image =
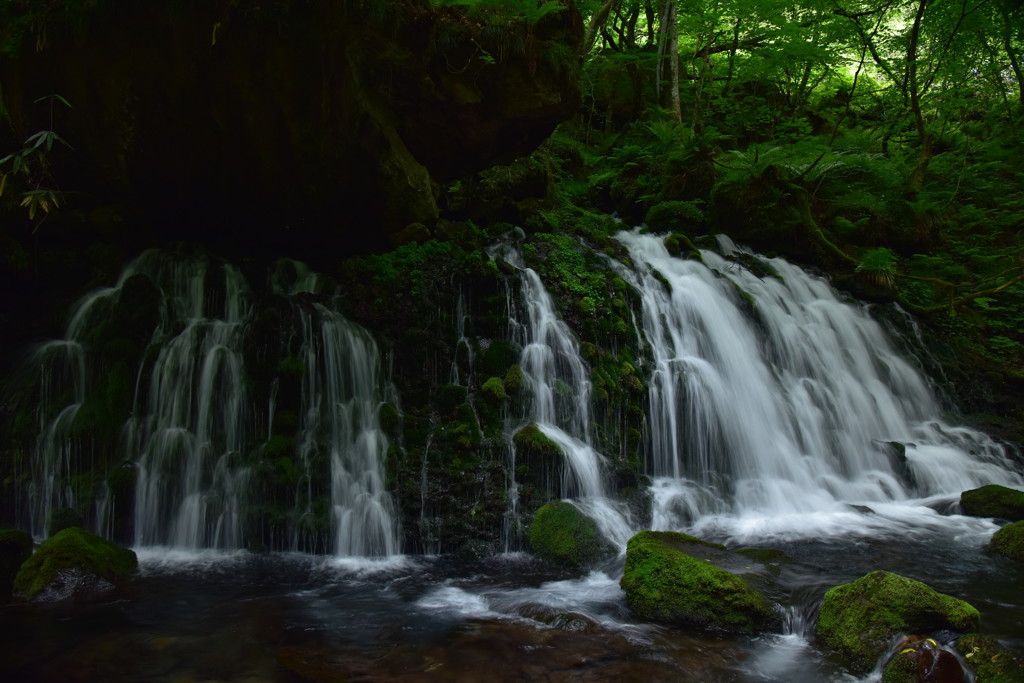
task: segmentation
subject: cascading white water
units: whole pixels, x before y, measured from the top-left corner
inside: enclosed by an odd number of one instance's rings
[[[313,312],[303,310],[304,360],[303,401],[305,408],[299,439],[300,456],[307,467],[318,457],[330,457],[332,520],[335,555],[380,557],[395,555],[400,549],[392,500],[386,489],[383,463],[389,444],[379,425],[381,378],[379,354],[375,342],[365,330],[321,305],[315,305]]]
[[[541,432],[557,445],[565,456],[568,467],[562,468],[561,495],[571,499],[586,514],[594,519],[602,533],[618,547],[623,547],[633,532],[623,507],[608,499],[604,484],[605,458],[592,447],[590,422],[591,394],[590,372],[579,352],[579,344],[569,328],[559,317],[553,301],[536,271],[526,267],[519,252],[509,244],[503,244],[498,252],[503,259],[520,271],[520,299],[527,312],[527,321],[520,322],[510,315],[514,338],[521,344],[520,366],[532,398],[530,416]]]
[[[188,549],[241,547],[247,543],[247,518],[253,480],[253,457],[271,434],[258,434],[257,426],[273,424],[275,389],[257,404],[249,389],[251,379],[243,351],[247,330],[254,321],[249,286],[237,268],[202,257],[187,257],[154,250],[145,252],[126,268],[117,285],[88,295],[76,306],[65,339],[41,346],[34,359],[40,373],[40,427],[28,508],[33,533],[43,538],[53,509],[76,506],[75,490],[69,485],[83,469],[95,467],[96,458],[82,449],[90,440],[75,431],[75,421],[102,366],[95,367],[94,332],[112,321],[128,290],[145,291],[153,327],[129,331],[149,345],[134,383],[131,415],[124,425],[118,452],[135,465],[134,543],[137,547],[159,545]],[[316,487],[330,492],[332,542],[323,543],[339,555],[393,555],[400,551],[395,513],[384,483],[383,458],[389,446],[377,422],[382,384],[377,347],[367,332],[323,304],[306,301],[301,293],[316,292],[314,299],[329,302],[322,279],[302,264],[284,261],[271,275],[271,288],[277,296],[292,297],[299,329],[284,335],[301,335],[302,391],[297,443],[299,459],[307,465],[321,457],[329,462],[330,481]],[[309,505],[313,493],[296,497],[294,505]],[[97,527],[104,527],[103,510],[98,511]],[[131,283],[135,275],[146,281]]]
[[[136,398],[135,416],[129,421],[129,455],[137,455],[136,520],[135,545],[140,546],[162,544],[185,548],[236,548],[242,543],[242,513],[250,471],[240,463],[251,440],[249,404],[242,353],[243,332],[250,315],[248,287],[238,270],[225,264],[215,272],[205,260],[164,260],[148,273],[165,296],[166,308],[153,340],[161,348],[148,378],[148,391]],[[224,277],[223,305],[213,307],[207,296],[208,278]]]
[[[705,527],[737,537],[814,534],[871,527],[849,505],[865,505],[884,513],[887,503],[914,501],[920,510],[929,499],[957,496],[963,490],[990,482],[1020,487],[1024,479],[1013,471],[1003,447],[982,433],[941,423],[937,403],[921,375],[894,351],[881,327],[869,316],[865,308],[841,302],[827,283],[780,259],[761,259],[777,276],[760,276],[712,251],[702,251],[703,263],[669,256],[661,238],[635,231],[618,233],[635,266],[618,270],[642,295],[644,337],[654,353],[649,394],[649,472],[654,478],[655,528]],[[723,253],[739,251],[733,244],[722,238]],[[905,463],[892,443],[905,444]]]

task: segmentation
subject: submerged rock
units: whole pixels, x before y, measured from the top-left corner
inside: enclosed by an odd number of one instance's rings
[[[1024,492],[999,485],[989,485],[966,491],[962,493],[960,503],[963,514],[978,517],[989,517],[1005,519],[1012,522],[1024,520]]]
[[[994,534],[990,542],[990,548],[1003,555],[1020,562],[1024,562],[1024,521],[1019,521],[1003,527]]]
[[[137,568],[138,561],[135,553],[77,527],[72,527],[64,530],[44,542],[32,556],[22,565],[14,581],[14,593],[20,597],[38,601],[57,601],[75,598],[93,598],[108,594],[120,583],[124,582]]]
[[[626,563],[620,586],[625,592],[628,605],[633,612],[643,618],[666,623],[697,626],[710,629],[740,632],[756,632],[767,626],[775,617],[770,603],[763,595],[749,586],[737,575],[716,567],[709,560],[696,558],[687,553],[703,547],[725,552],[724,546],[707,543],[689,535],[673,532],[642,531],[631,538],[627,546]]]
[[[585,515],[571,503],[564,501],[555,501],[545,505],[538,510],[530,527],[530,544],[537,555],[552,562],[571,567],[582,567],[614,555],[614,547],[600,535],[595,521]]]
[[[929,634],[938,630],[969,631],[977,626],[980,616],[976,608],[961,600],[938,592],[921,582],[888,572],[875,571],[853,582],[835,587],[826,593],[815,630],[818,639],[838,653],[854,673],[865,673],[871,670],[880,657],[885,654],[893,638],[901,633]]]

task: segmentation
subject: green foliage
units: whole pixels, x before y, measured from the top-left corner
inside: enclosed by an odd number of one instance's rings
[[[704,222],[704,214],[700,207],[703,202],[699,200],[694,201],[667,201],[656,204],[647,211],[644,221],[648,228],[656,232],[680,232],[693,235]]]
[[[894,286],[895,282],[896,268],[898,260],[896,254],[886,247],[879,247],[865,252],[855,270],[859,274],[868,279],[875,285],[890,288]]]
[[[471,16],[479,16],[497,22],[497,17],[504,19],[522,19],[529,25],[535,24],[544,17],[557,12],[562,11],[566,8],[555,0],[546,0],[539,2],[535,0],[431,0],[434,5],[445,7],[463,7],[467,9]]]
[[[37,215],[44,217],[63,205],[63,193],[42,184],[53,180],[49,170],[50,166],[49,154],[53,151],[55,142],[69,148],[71,146],[53,130],[40,130],[28,137],[23,144],[22,148],[0,159],[0,199],[10,185],[20,196],[19,205],[25,209],[29,220],[34,221]],[[53,103],[59,103],[69,108],[72,106],[62,96],[54,94],[40,99],[36,103],[48,101],[51,108],[51,127],[53,122]]]
[[[854,673],[867,673],[887,650],[892,638],[901,633],[929,634],[939,630],[967,631],[976,627],[980,619],[978,611],[966,602],[935,591],[923,583],[884,571],[875,571],[853,582],[832,588],[825,595],[816,628],[817,637],[840,654]]]

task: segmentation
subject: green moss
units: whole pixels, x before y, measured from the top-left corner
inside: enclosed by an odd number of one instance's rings
[[[594,521],[569,502],[555,501],[545,505],[538,510],[530,527],[529,537],[531,546],[537,555],[552,562],[570,567],[579,568],[608,557],[614,553],[614,549],[600,534]]]
[[[994,534],[990,543],[990,547],[997,552],[1010,558],[1024,563],[1024,521],[1015,522],[1003,527]]]
[[[521,455],[526,454],[535,455],[559,460],[562,456],[562,450],[552,441],[534,424],[530,423],[517,431],[513,437],[513,441],[517,451]]]
[[[817,637],[840,654],[853,672],[862,674],[870,671],[895,635],[906,632],[925,634],[944,629],[963,631],[976,627],[980,618],[978,611],[966,602],[935,591],[923,583],[885,571],[876,571],[850,583],[835,587],[826,593],[816,628]]]
[[[513,397],[518,396],[524,381],[524,376],[520,365],[511,365],[506,373],[504,380],[504,388],[507,394]]]
[[[22,566],[15,579],[14,590],[16,594],[30,599],[35,597],[57,579],[61,570],[74,569],[95,575],[115,584],[126,580],[136,569],[138,562],[134,552],[105,540],[77,527],[63,530],[43,543],[37,550]]]
[[[1000,518],[1015,522],[1024,520],[1024,492],[998,485],[987,485],[980,488],[962,492],[960,504],[963,514],[972,516]]]
[[[916,659],[909,655],[914,653],[903,654],[901,653],[893,657],[886,665],[883,671],[882,678],[882,683],[917,683],[919,679],[917,673],[917,664]]]
[[[506,394],[503,380],[498,377],[490,377],[481,387],[481,394],[485,400],[494,405],[498,405],[506,399]]]
[[[744,632],[754,632],[765,626],[774,617],[770,603],[759,593],[751,588],[739,577],[683,552],[689,546],[704,546],[724,550],[722,546],[707,543],[691,536],[670,532],[643,531],[631,538],[627,546],[626,563],[620,585],[625,592],[630,609],[643,618],[666,623],[693,625],[709,629]]]
[[[1024,663],[1015,658],[1013,654],[991,637],[977,634],[967,634],[956,640],[956,647],[966,663],[976,676],[977,683],[1015,683],[1024,680]]]

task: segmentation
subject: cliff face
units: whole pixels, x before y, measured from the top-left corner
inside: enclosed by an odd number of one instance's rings
[[[215,243],[257,242],[299,257],[325,249],[348,254],[387,246],[389,236],[414,221],[430,226],[437,217],[436,182],[453,179],[529,152],[578,107],[577,56],[581,33],[579,16],[571,5],[532,24],[511,17],[498,23],[415,0],[404,3],[242,2],[97,3],[74,24],[54,20],[24,38],[19,52],[0,61],[3,104],[10,120],[4,146],[15,146],[37,130],[54,128],[74,149],[56,154],[53,172],[63,190],[81,192],[98,204],[124,203],[138,216],[157,223],[161,238],[198,239]],[[74,107],[53,112],[37,98],[57,92]]]

